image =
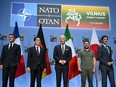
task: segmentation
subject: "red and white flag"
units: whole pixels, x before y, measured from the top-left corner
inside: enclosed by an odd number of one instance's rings
[[[91,40],[90,47],[90,49],[94,52],[96,60],[96,69],[95,76],[97,81],[100,80],[101,80],[101,73],[99,69],[99,65],[98,56],[98,49],[100,45],[97,34],[96,33],[95,29],[93,29]]]

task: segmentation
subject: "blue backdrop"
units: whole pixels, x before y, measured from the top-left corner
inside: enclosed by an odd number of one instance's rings
[[[100,37],[105,34],[109,36],[109,42],[108,44],[112,47],[113,51],[113,58],[115,62],[115,66],[116,64],[116,44],[114,44],[114,40],[116,39],[116,32],[115,28],[116,22],[116,9],[115,11],[116,4],[116,0],[80,0],[1,0],[0,3],[0,34],[6,34],[13,33],[14,27],[10,27],[10,21],[11,7],[11,3],[14,2],[18,2],[35,3],[41,3],[58,4],[75,5],[81,5],[98,6],[108,6],[110,9],[110,15],[111,29],[110,31],[104,30],[106,31],[100,30],[96,30],[98,37]],[[63,34],[65,29],[55,28],[43,28],[44,35],[46,44],[49,49],[49,57],[51,61],[53,58],[53,50],[55,45],[59,44],[59,36]],[[24,41],[21,42],[23,48],[24,60],[25,58],[25,63],[26,65],[27,58],[27,54],[25,51],[25,50],[28,46],[32,46],[33,45],[33,41],[34,35],[36,35],[38,31],[39,28],[20,28],[19,26],[19,32],[24,35]],[[87,36],[91,39],[92,30],[88,30],[74,29],[70,29],[71,34],[73,37],[74,47],[77,48],[83,48],[82,39],[82,38]],[[56,80],[54,66],[51,66],[52,72],[52,74],[43,79],[42,80],[42,87],[56,87]],[[26,74],[25,74],[20,77],[16,79],[15,83],[15,87],[29,87],[30,81],[29,75],[30,77],[30,75],[27,71]],[[72,87],[81,87],[80,84],[81,84],[80,75],[78,75],[78,76],[71,80],[70,79],[69,86]],[[4,44],[8,43],[8,37],[7,40],[0,40],[0,54],[2,49],[2,48]],[[50,42],[50,36],[53,35],[54,35],[58,37],[57,42]],[[0,87],[1,87],[2,79],[1,81],[2,75],[2,73],[0,69]],[[93,84],[94,82],[94,87],[96,87],[96,80],[94,76]],[[100,85],[97,87],[101,87],[101,81],[99,81],[98,85]],[[110,87],[109,80],[108,81],[108,87]],[[116,70],[116,67],[114,67],[114,70]],[[116,80],[116,76],[115,74],[115,78]],[[115,73],[116,75],[116,72]]]

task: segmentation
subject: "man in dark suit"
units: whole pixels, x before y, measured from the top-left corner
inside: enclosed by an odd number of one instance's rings
[[[103,37],[102,35],[101,41],[102,39],[102,44],[99,48],[98,53],[98,58],[100,62],[99,69],[101,70],[102,78],[102,87],[107,87],[107,75],[109,78],[109,82],[110,80],[111,87],[115,87],[114,73],[113,66],[114,63],[112,59],[112,52],[111,47],[107,45],[108,40],[108,36],[104,35]]]
[[[45,50],[44,49],[40,47],[40,42],[41,44],[40,39],[39,37],[35,37],[34,39],[34,43],[35,45],[33,47],[29,48],[28,56],[27,65],[28,72],[30,72],[31,76],[31,80],[30,87],[35,87],[35,80],[37,77],[37,87],[41,87],[41,81],[42,75],[42,71],[46,72],[46,66],[45,55],[46,57]]]
[[[72,52],[70,47],[65,44],[66,39],[64,35],[61,35],[60,38],[60,43],[62,44],[55,46],[54,51],[54,52],[53,56],[55,60],[55,64],[56,76],[57,87],[61,87],[61,77],[63,74],[63,77],[64,87],[67,87],[68,85],[68,73],[69,65],[68,64],[70,60],[72,57]]]
[[[21,46],[14,43],[15,39],[15,35],[13,34],[9,34],[9,44],[3,46],[1,57],[0,64],[0,69],[2,69],[2,87],[7,87],[8,77],[10,74],[9,83],[9,87],[14,87],[15,74],[16,72],[17,66],[20,62],[21,51],[20,47]]]

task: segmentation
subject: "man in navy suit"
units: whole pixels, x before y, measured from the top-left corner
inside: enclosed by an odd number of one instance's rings
[[[30,87],[35,87],[35,83],[35,79],[37,79],[37,86],[36,87],[41,87],[42,72],[42,71],[46,72],[46,63],[45,56],[46,56],[44,48],[41,48],[40,45],[41,42],[39,37],[35,37],[34,40],[34,46],[30,48],[29,47],[28,58],[27,63],[27,67],[28,73],[29,71],[31,75],[29,76],[31,76],[31,80]]]
[[[102,87],[107,87],[107,75],[109,78],[109,82],[110,80],[111,87],[115,87],[114,73],[113,66],[114,63],[112,57],[112,52],[111,47],[107,45],[108,40],[108,36],[104,35],[103,37],[102,35],[101,41],[102,39],[102,44],[99,48],[98,53],[98,58],[100,62],[99,69],[101,70],[102,78]]]
[[[56,77],[57,86],[55,87],[61,87],[61,77],[63,74],[63,77],[64,87],[67,87],[68,85],[68,73],[69,65],[68,64],[72,57],[72,52],[70,47],[65,44],[66,38],[64,35],[61,35],[60,38],[60,44],[56,46],[55,45],[53,57],[55,59],[55,63]]]
[[[7,87],[8,77],[10,74],[9,81],[9,87],[14,87],[15,73],[16,73],[17,65],[19,65],[20,61],[21,52],[20,45],[18,45],[14,43],[15,39],[15,35],[13,34],[9,34],[9,44],[3,46],[2,52],[1,55],[0,65],[0,69],[2,69],[2,87]]]

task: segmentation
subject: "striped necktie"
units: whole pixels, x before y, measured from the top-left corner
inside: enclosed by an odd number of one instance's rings
[[[62,54],[64,54],[64,46],[63,44],[61,50],[62,48]]]

